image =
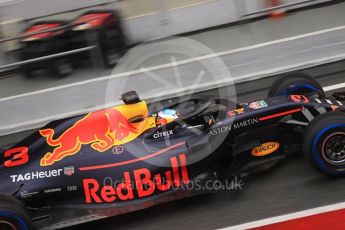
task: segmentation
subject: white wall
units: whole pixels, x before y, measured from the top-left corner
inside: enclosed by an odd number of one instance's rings
[[[260,10],[263,9],[268,8],[267,0],[236,0],[234,1],[239,1],[243,3],[244,12],[243,16],[245,14],[249,14]],[[332,0],[313,0],[315,1],[299,5],[293,6],[286,9],[293,9],[306,6],[309,5],[316,4],[324,2],[330,1]],[[291,4],[304,2],[306,0],[280,0],[280,1],[282,5],[286,5]]]
[[[217,0],[205,4],[197,5],[190,7],[182,8],[136,18],[125,21],[125,27],[133,42],[134,41],[141,41],[163,36],[166,36],[183,33],[197,30],[215,26],[229,22],[237,21],[236,8],[232,0]]]
[[[13,17],[17,17],[19,16],[24,19],[43,16],[47,15],[66,11],[95,5],[98,4],[107,3],[115,0],[23,0],[23,1],[12,6],[16,8],[13,12]],[[16,12],[20,13],[20,15],[16,15]]]
[[[257,11],[266,8],[265,0],[216,0],[207,3],[184,8],[177,9],[170,11],[162,12],[158,14],[149,15],[125,21],[127,32],[130,36],[131,40],[134,42],[142,41],[162,36],[166,36],[188,32],[215,26],[230,23],[239,20],[244,19],[243,15]],[[284,0],[283,3],[286,4],[305,1],[303,0]],[[309,5],[323,2],[331,0],[316,0],[313,2],[307,4]],[[291,8],[297,8],[301,6],[289,7]]]

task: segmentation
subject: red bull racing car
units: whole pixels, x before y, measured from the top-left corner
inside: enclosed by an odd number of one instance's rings
[[[20,61],[26,61],[58,54],[69,51],[68,40],[65,33],[65,29],[62,27],[67,23],[64,21],[41,21],[34,23],[25,29],[22,34],[23,38],[20,42],[21,46],[18,53]],[[28,77],[34,77],[37,71],[48,70],[53,74],[60,77],[64,77],[67,76],[73,72],[73,66],[69,57],[67,56],[58,57],[42,60],[36,62],[23,64],[20,69]]]
[[[157,111],[149,111],[145,102],[134,92],[123,94],[123,105],[52,122],[20,142],[2,152],[0,159],[0,229],[19,229],[50,228],[55,229],[116,215],[144,208],[164,202],[216,190],[212,183],[225,181],[235,177],[241,177],[270,168],[290,154],[303,151],[314,167],[323,173],[332,176],[341,176],[345,174],[345,133],[344,94],[334,94],[335,98],[327,98],[319,84],[313,79],[302,74],[294,74],[283,78],[274,83],[266,99],[237,104],[225,99],[206,97],[197,97],[169,103]]]
[[[98,56],[105,68],[111,68],[115,66],[120,59],[126,48],[126,40],[122,25],[120,14],[116,11],[112,10],[93,10],[91,11],[87,11],[70,22],[69,25],[77,25],[70,28],[67,33],[69,40],[69,46],[72,50],[91,46],[95,46],[95,48],[91,53],[85,52],[81,54],[94,60]]]
[[[34,77],[37,71],[48,70],[58,77],[66,77],[73,73],[75,66],[82,60],[88,60],[91,58],[94,64],[102,63],[104,67],[111,68],[115,66],[124,52],[126,47],[126,39],[122,27],[121,17],[117,11],[111,10],[95,10],[88,11],[77,17],[69,22],[65,21],[42,21],[36,22],[26,28],[22,34],[23,38],[20,42],[21,46],[19,50],[18,55],[21,61],[26,61],[34,59],[43,59],[21,65],[22,72],[28,77]],[[57,57],[50,57],[55,55]]]

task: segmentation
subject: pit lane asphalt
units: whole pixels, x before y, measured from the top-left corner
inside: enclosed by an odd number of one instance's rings
[[[206,229],[215,229],[239,224],[316,207],[345,201],[345,179],[331,179],[322,175],[311,167],[301,153],[286,159],[267,172],[254,175],[244,181],[244,190],[230,191],[221,191],[215,194],[203,195],[163,204],[147,209],[110,218],[66,229],[69,230],[94,229],[110,230],[117,229],[195,229],[201,230]],[[304,72],[313,74],[323,86],[327,86],[344,82],[344,61],[332,64],[309,69]],[[254,81],[236,87],[239,94],[239,101],[247,101],[265,98],[267,88],[275,78]],[[0,145],[12,143],[33,131],[25,132],[0,138]],[[206,94],[217,94],[216,89]]]

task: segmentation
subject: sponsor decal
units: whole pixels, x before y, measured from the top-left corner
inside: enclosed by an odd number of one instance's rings
[[[28,152],[29,151],[28,147],[24,146],[25,147],[18,147],[11,149],[7,150],[4,154],[5,159],[4,166],[7,168],[15,167],[19,166],[24,165],[29,161],[29,157]]]
[[[323,102],[319,99],[317,98],[316,98],[315,97],[315,101],[320,104]]]
[[[279,149],[280,145],[278,142],[266,142],[268,143],[263,143],[261,146],[254,148],[251,150],[251,154],[254,156],[265,156],[273,153]]]
[[[45,195],[46,194],[53,193],[61,192],[63,190],[60,188],[51,188],[53,189],[48,189],[44,190]]]
[[[78,189],[76,185],[72,185],[74,186],[67,186],[67,190],[68,192],[77,191]]]
[[[308,103],[309,101],[309,99],[303,95],[290,95],[291,100],[295,102],[301,102]]]
[[[241,108],[239,109],[238,109],[230,111],[227,112],[228,116],[231,117],[239,114],[243,114],[245,112],[244,109],[245,108]]]
[[[37,191],[33,192],[23,191],[20,193],[20,197],[23,199],[32,197],[39,194],[39,192]]]
[[[331,105],[333,104],[331,100],[327,99],[326,98],[326,102]]]
[[[253,102],[249,104],[249,108],[254,109],[259,109],[268,107],[267,103],[263,100],[261,100],[259,101]]]
[[[251,119],[250,119],[234,123],[233,128],[233,129],[237,129],[244,128],[249,126],[254,125],[258,123],[259,123],[259,119],[257,118],[253,118]]]
[[[254,118],[246,120],[237,122],[233,124],[231,124],[224,126],[213,129],[210,131],[210,135],[214,136],[215,135],[223,134],[224,133],[229,132],[232,130],[234,130],[251,126],[256,124],[259,123],[259,119],[257,118]]]
[[[201,128],[205,125],[196,125],[192,126],[189,126],[186,128],[190,129]]]
[[[40,163],[41,166],[49,166],[64,159],[65,157],[72,156],[78,153],[83,145],[90,145],[92,149],[98,152],[104,152],[115,146],[121,145],[133,140],[149,127],[145,127],[140,129],[134,124],[130,123],[126,117],[121,112],[115,108],[111,108],[102,110],[90,113],[78,121],[58,137],[54,138],[54,129],[39,130],[40,134],[45,138],[48,145],[54,148],[54,150],[45,154]]]
[[[221,127],[219,127],[210,131],[210,135],[214,136],[217,135],[222,134],[228,132],[230,132],[232,129],[232,124],[229,125]]]
[[[85,201],[87,204],[96,203],[111,203],[119,201],[124,201],[133,200],[150,196],[156,192],[164,192],[173,189],[173,186],[178,187],[182,186],[182,184],[187,184],[189,181],[186,158],[185,154],[180,154],[179,156],[170,158],[171,167],[164,172],[155,174],[147,168],[142,168],[131,171],[127,171],[123,173],[123,182],[117,184],[113,186],[102,184],[97,180],[92,178],[84,179],[83,181],[83,185],[85,197]]]
[[[173,130],[169,130],[167,131],[162,132],[158,132],[154,134],[153,133],[153,138],[156,138],[154,139],[165,137],[163,138],[167,137],[171,137],[169,136],[174,135]]]
[[[344,104],[337,100],[333,100],[327,99],[325,100],[327,104],[331,105],[332,109],[335,111],[338,107],[338,105],[342,105]],[[323,102],[323,101],[317,98],[315,98],[315,101],[320,104],[324,103]]]
[[[249,108],[254,109],[260,109],[261,107],[259,103],[257,102],[253,102],[249,104]]]
[[[55,170],[39,171],[22,174],[13,175],[9,175],[12,180],[12,182],[20,182],[29,181],[37,179],[43,179],[47,178],[58,177],[62,175],[63,169],[53,169]]]
[[[123,153],[124,149],[125,148],[121,145],[117,146],[114,146],[112,150],[113,154],[117,155],[121,155],[119,154]]]
[[[67,166],[69,167],[64,167],[64,175],[68,176],[72,176],[75,172],[75,167],[73,166]]]

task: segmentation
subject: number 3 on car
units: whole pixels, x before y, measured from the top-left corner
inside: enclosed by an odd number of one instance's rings
[[[6,160],[4,163],[4,166],[8,168],[19,166],[26,164],[29,160],[28,151],[28,147],[20,147],[12,149],[6,151],[4,154],[4,156]]]

